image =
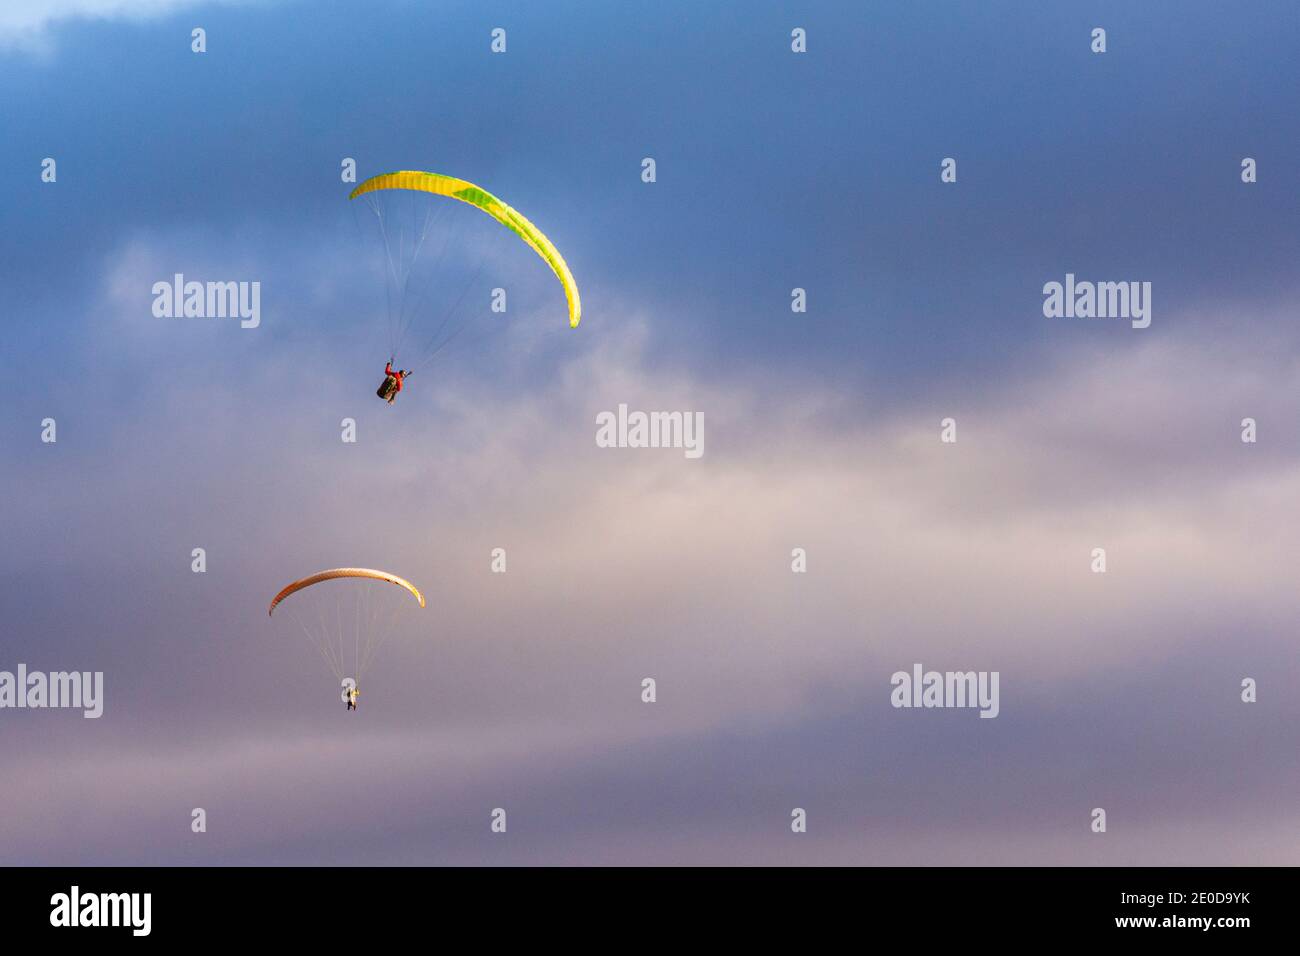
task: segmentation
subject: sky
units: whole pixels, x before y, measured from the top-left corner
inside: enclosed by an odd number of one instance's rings
[[[1300,854],[1300,667],[1296,659],[1300,342],[1295,316],[1300,198],[1283,164],[1300,151],[1299,14],[1290,2],[1159,2],[349,3],[50,0],[0,8],[0,322],[0,670],[104,672],[104,711],[0,709],[0,864],[170,865],[1211,865],[1294,864]],[[455,289],[469,261],[510,303],[420,370],[391,408],[374,397],[389,350],[385,293],[341,164],[352,159],[361,178],[397,169],[433,170],[479,183],[530,217],[561,249],[582,291],[582,324],[568,329],[561,286],[537,256],[468,205],[445,210],[451,255],[436,281]],[[365,676],[359,711],[344,710],[336,678],[268,601],[289,580],[334,566],[384,567],[418,584],[429,606],[408,613]],[[174,276],[261,283],[261,323],[154,316],[153,285]],[[998,672],[999,712],[893,707],[890,676],[913,669]],[[1151,283],[1151,322],[1045,316],[1043,287],[1066,278]],[[701,413],[705,450],[598,447],[597,415],[618,409]],[[443,303],[415,319],[433,330]]]

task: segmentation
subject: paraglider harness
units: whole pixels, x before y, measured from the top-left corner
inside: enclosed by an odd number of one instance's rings
[[[386,366],[385,378],[376,393],[378,397],[392,404],[395,398],[396,393],[401,390],[403,380],[412,373],[407,371],[394,374],[392,370],[392,358]]]

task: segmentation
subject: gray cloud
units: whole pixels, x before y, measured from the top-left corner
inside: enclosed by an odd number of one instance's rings
[[[11,632],[3,665],[106,670],[109,695],[103,720],[7,711],[0,732],[12,771],[0,844],[14,862],[548,862],[1091,863],[1282,862],[1286,850],[1265,837],[1289,825],[1295,781],[1292,541],[1299,477],[1294,440],[1282,439],[1297,371],[1264,348],[1235,355],[1134,337],[1130,350],[1077,356],[946,407],[908,407],[846,421],[836,391],[806,381],[773,388],[757,370],[734,366],[705,379],[667,361],[650,311],[626,309],[572,335],[522,321],[505,342],[434,371],[390,409],[371,398],[376,370],[281,311],[257,331],[155,320],[132,298],[165,258],[142,239],[107,264],[103,326],[87,351],[115,345],[119,367],[71,384],[58,443],[6,462],[0,478],[27,507],[4,513],[3,587]],[[284,581],[344,562],[389,567],[422,585],[431,606],[391,643],[369,677],[361,715],[344,714],[331,675],[265,604]],[[887,705],[889,674],[916,661],[935,668],[1000,670],[1003,716],[895,711]],[[617,404],[704,412],[708,453],[695,462],[674,451],[597,449],[594,415]],[[790,807],[807,806],[814,826],[805,840],[787,832]],[[509,837],[486,833],[492,806],[512,812]],[[1236,702],[1242,676],[1261,680],[1260,704]],[[1092,806],[1111,812],[1109,835],[1086,833]],[[1262,443],[1241,445],[1237,422],[1259,417]],[[191,806],[213,814],[209,835],[188,833]],[[958,445],[938,443],[939,418],[958,418]],[[488,574],[490,548],[508,549],[509,573]],[[1111,573],[1090,574],[1089,552],[1107,547]],[[810,573],[789,573],[791,547],[808,549]],[[659,704],[638,702],[643,676],[659,680]],[[208,548],[209,573],[189,573],[192,546]],[[359,444],[338,442],[342,417],[358,419]]]

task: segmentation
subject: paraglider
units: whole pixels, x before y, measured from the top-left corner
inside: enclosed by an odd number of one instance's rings
[[[457,178],[436,173],[406,170],[371,177],[354,187],[348,199],[359,199],[373,212],[385,275],[390,359],[378,396],[391,404],[402,389],[404,378],[428,363],[468,325],[473,316],[489,312],[488,296],[470,292],[486,264],[509,255],[509,249],[495,250],[496,229],[482,230],[470,236],[461,235],[472,225],[457,217],[458,203],[444,203],[447,197],[481,210],[534,250],[559,280],[566,299],[569,328],[576,328],[582,315],[578,286],[563,256],[547,236],[519,212],[479,186]],[[415,360],[412,369],[394,371],[391,364],[399,357]],[[424,337],[424,345],[410,339]]]
[[[410,371],[396,370],[392,369],[392,360],[391,357],[385,368],[385,378],[376,394],[382,399],[386,400],[388,404],[393,405],[397,394],[402,391],[404,379],[412,373]]]
[[[411,582],[388,572],[363,568],[337,568],[320,572],[292,582],[275,595],[267,612],[272,617],[277,607],[289,597],[304,591],[321,599],[312,603],[300,597],[290,604],[291,614],[344,688],[343,697],[349,711],[356,711],[359,688],[357,683],[369,667],[379,649],[397,627],[397,616],[410,602],[384,602],[372,584],[376,581],[394,584],[415,598],[420,608],[426,607],[425,597]],[[330,581],[348,582],[350,586],[335,586],[326,594],[315,591],[313,586]],[[349,643],[353,648],[353,655],[346,654]]]

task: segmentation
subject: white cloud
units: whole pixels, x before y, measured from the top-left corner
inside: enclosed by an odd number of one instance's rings
[[[79,20],[142,20],[160,18],[191,9],[222,3],[226,5],[253,2],[253,0],[24,0],[20,2],[0,4],[0,47],[11,46],[26,48],[32,51],[45,52],[50,48],[53,30],[63,23]]]

